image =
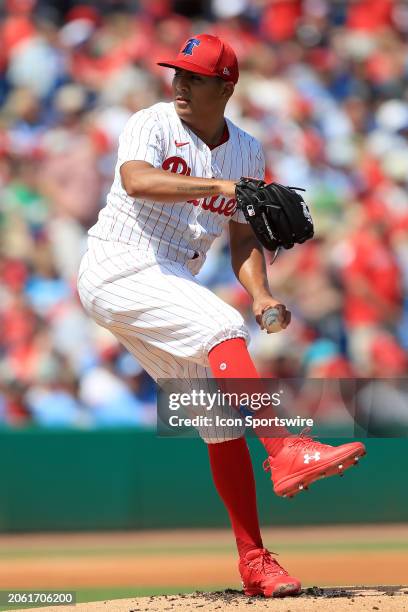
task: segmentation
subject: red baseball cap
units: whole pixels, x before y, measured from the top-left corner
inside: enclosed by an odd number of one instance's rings
[[[164,60],[157,63],[162,66],[182,69],[207,76],[217,76],[226,81],[232,81],[234,84],[238,82],[239,72],[237,59],[234,51],[230,46],[219,38],[215,36],[207,34],[201,34],[189,38],[183,45],[177,56],[174,60]]]

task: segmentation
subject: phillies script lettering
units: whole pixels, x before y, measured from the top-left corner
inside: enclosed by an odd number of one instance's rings
[[[236,202],[235,198],[229,199],[219,195],[200,199],[196,199],[188,200],[188,203],[192,204],[195,206],[200,206],[200,202],[203,210],[207,210],[212,213],[222,214],[227,217],[232,216],[236,210]],[[162,168],[171,172],[189,176],[191,175],[191,168],[189,167],[184,159],[178,156],[173,156],[163,161]]]
[[[191,168],[189,167],[184,159],[178,156],[172,156],[172,157],[165,159],[162,165],[162,168],[171,172],[189,176],[191,175]]]
[[[236,209],[236,201],[234,198],[228,199],[222,196],[212,196],[199,200],[195,199],[187,201],[195,206],[199,206],[201,201],[201,209],[207,210],[213,213],[223,214],[227,217],[233,215]]]

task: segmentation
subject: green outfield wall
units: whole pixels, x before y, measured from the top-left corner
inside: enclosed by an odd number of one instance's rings
[[[0,431],[0,532],[74,530],[131,529],[224,526],[228,524],[226,513],[212,485],[205,445],[198,439],[158,439],[154,433],[134,430],[70,431],[39,430]],[[285,525],[382,522],[408,522],[408,492],[406,471],[408,450],[408,439],[367,439],[368,456],[363,459],[359,467],[350,469],[343,478],[331,478],[317,483],[293,500],[280,499],[274,495],[267,475],[262,471],[263,449],[253,438],[249,442],[254,462],[258,491],[258,503],[263,524]],[[344,439],[329,442],[341,443]]]

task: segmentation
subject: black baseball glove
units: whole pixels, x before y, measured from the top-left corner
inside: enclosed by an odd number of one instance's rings
[[[300,194],[293,188],[274,183],[267,184],[261,180],[243,177],[237,184],[235,190],[238,209],[242,210],[258,239],[267,250],[275,251],[279,246],[289,250],[296,243],[302,243],[314,236],[313,222],[307,205]]]

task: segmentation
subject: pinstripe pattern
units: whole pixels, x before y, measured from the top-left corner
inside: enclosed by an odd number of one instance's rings
[[[264,177],[264,157],[259,143],[228,120],[229,140],[212,151],[180,121],[172,103],[161,103],[137,113],[130,118],[120,138],[114,181],[107,199],[107,205],[100,213],[97,224],[89,231],[89,248],[82,261],[78,281],[79,294],[84,307],[96,322],[110,330],[135,357],[154,379],[171,378],[188,380],[209,378],[208,353],[212,347],[227,339],[241,337],[247,340],[248,334],[240,314],[196,281],[194,277],[203,265],[208,249],[230,220],[246,222],[241,212],[236,212],[234,202],[222,196],[181,203],[165,204],[134,199],[128,196],[121,185],[120,166],[128,160],[143,160],[158,168],[187,173],[199,177],[217,177],[236,180],[243,176]],[[243,435],[241,430],[226,429],[222,432],[200,427],[200,435],[207,441],[222,441]]]
[[[131,352],[154,379],[169,378],[190,380],[196,378],[206,379],[211,376],[208,367],[208,353],[212,347],[224,340],[237,337],[249,338],[243,320],[239,313],[197,282],[185,266],[168,260],[155,260],[135,249],[119,243],[90,239],[90,248],[82,261],[78,279],[78,290],[83,305],[96,322],[110,330],[125,347]],[[206,442],[224,441],[243,435],[240,429],[226,428],[222,430],[203,427],[198,431]],[[197,413],[192,409],[188,412],[195,417]]]
[[[149,260],[140,256],[137,250],[120,244],[93,239],[89,250],[82,264],[78,287],[81,299],[88,312],[103,325],[114,331],[125,332],[175,356],[193,361],[204,367],[208,366],[208,353],[211,348],[223,340],[234,337],[248,337],[241,315],[206,288],[201,286],[185,266],[168,260]],[[153,377],[157,378],[162,374],[158,373]]]
[[[214,391],[214,385],[204,384],[207,379],[210,384],[211,376],[209,369],[188,360],[172,357],[165,351],[150,347],[140,340],[119,334],[115,332],[117,339],[136,357],[143,368],[153,377],[157,374],[157,368],[151,364],[161,363],[165,368],[165,374],[161,374],[158,378],[171,378],[184,380],[182,390],[191,391],[199,386],[192,381],[200,380],[199,388],[209,393]],[[200,425],[197,429],[201,438],[207,443],[225,442],[240,437],[244,434],[244,428],[228,426],[221,428]],[[193,417],[203,413],[199,408],[190,406],[185,409],[186,416]],[[236,410],[226,407],[217,413],[225,417],[236,417]]]
[[[120,138],[118,156],[113,184],[107,198],[107,204],[100,213],[97,223],[89,231],[90,236],[120,242],[137,247],[141,250],[182,263],[192,258],[196,251],[200,256],[199,264],[204,264],[206,254],[214,239],[219,236],[230,220],[245,222],[243,215],[238,212],[228,215],[217,212],[225,198],[220,197],[214,205],[215,211],[203,209],[204,199],[198,200],[196,204],[175,202],[173,205],[134,199],[128,196],[121,185],[120,166],[129,160],[143,160],[160,169],[166,161],[173,158],[181,159],[177,171],[189,168],[191,176],[210,178],[213,176],[236,180],[243,176],[263,177],[264,171],[263,155],[259,142],[227,120],[230,136],[228,141],[212,151],[179,119],[172,103],[160,103],[138,112],[130,118]],[[181,147],[175,145],[181,142],[189,143]]]

